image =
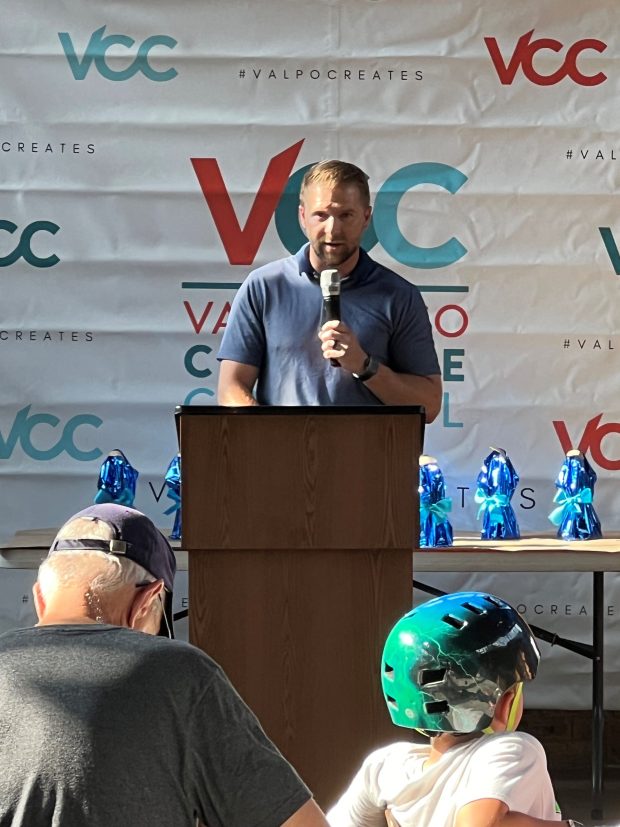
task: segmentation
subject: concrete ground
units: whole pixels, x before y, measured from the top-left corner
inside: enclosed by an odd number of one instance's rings
[[[570,772],[561,774],[553,773],[552,777],[557,799],[560,805],[564,817],[580,821],[587,827],[620,827],[620,770],[607,768],[605,772],[605,782],[603,804],[603,819],[594,819],[591,814],[591,778],[583,773]]]

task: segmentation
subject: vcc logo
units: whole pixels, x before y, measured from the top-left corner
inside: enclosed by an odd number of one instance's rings
[[[11,427],[6,436],[0,430],[0,460],[10,459],[19,442],[25,454],[36,461],[51,461],[64,452],[77,461],[90,461],[102,456],[102,451],[98,448],[84,450],[76,445],[76,433],[78,429],[88,427],[98,429],[104,422],[95,414],[76,414],[64,423],[52,413],[31,413],[31,405],[29,404],[17,412]],[[33,443],[33,433],[36,428],[38,440],[45,440],[45,436],[40,436],[41,428],[49,440],[51,431],[51,444],[44,448]]]
[[[34,235],[39,232],[46,232],[54,235],[60,229],[58,225],[49,221],[34,221],[22,230],[19,241],[13,250],[6,255],[0,256],[0,267],[10,266],[23,257],[26,262],[35,267],[43,268],[52,267],[60,261],[59,257],[54,253],[46,257],[41,257],[35,254],[32,249],[32,240]],[[0,230],[13,234],[18,230],[18,226],[12,221],[0,219]]]
[[[160,82],[171,80],[178,75],[177,70],[171,67],[163,71],[157,71],[149,63],[149,52],[158,45],[172,50],[177,44],[177,40],[167,35],[154,35],[146,38],[139,47],[135,58],[131,64],[122,70],[113,70],[106,61],[106,54],[111,47],[118,45],[130,50],[136,41],[127,35],[118,34],[104,36],[106,25],[92,33],[82,59],[78,59],[72,39],[68,32],[59,32],[58,35],[72,73],[76,80],[84,80],[89,72],[93,60],[97,70],[102,77],[114,81],[125,81],[140,72],[150,80]]]

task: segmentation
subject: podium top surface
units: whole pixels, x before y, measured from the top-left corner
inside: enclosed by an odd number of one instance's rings
[[[362,405],[350,406],[346,405],[314,406],[255,406],[184,405],[175,407],[175,417],[190,415],[248,415],[255,416],[284,415],[288,416],[331,415],[370,415],[374,416],[415,415],[422,415],[426,412],[423,406],[400,405]]]
[[[251,416],[252,417],[302,417],[345,416],[349,417],[370,416],[374,417],[389,416],[415,416],[421,418],[421,440],[423,444],[426,420],[425,419],[425,407],[417,405],[370,405],[284,406],[257,406],[181,405],[175,407],[175,423],[177,438],[180,444],[180,426],[181,420],[187,417],[205,416],[222,418]]]

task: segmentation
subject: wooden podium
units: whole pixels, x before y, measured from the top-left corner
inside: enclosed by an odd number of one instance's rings
[[[189,553],[189,625],[191,642],[219,662],[272,739],[312,789],[319,804],[326,809],[339,797],[368,751],[401,737],[391,723],[380,688],[380,659],[384,640],[393,623],[412,606],[412,550],[418,540],[418,460],[422,447],[424,416],[420,407],[187,407],[177,409],[182,469],[182,545]]]

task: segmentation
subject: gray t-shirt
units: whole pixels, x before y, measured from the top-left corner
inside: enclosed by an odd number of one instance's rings
[[[187,644],[113,626],[65,625],[37,627],[8,632],[0,636],[0,827],[153,827],[194,827],[196,816],[210,827],[274,827],[280,825],[311,797],[308,789],[270,741],[217,664],[200,650]]]

